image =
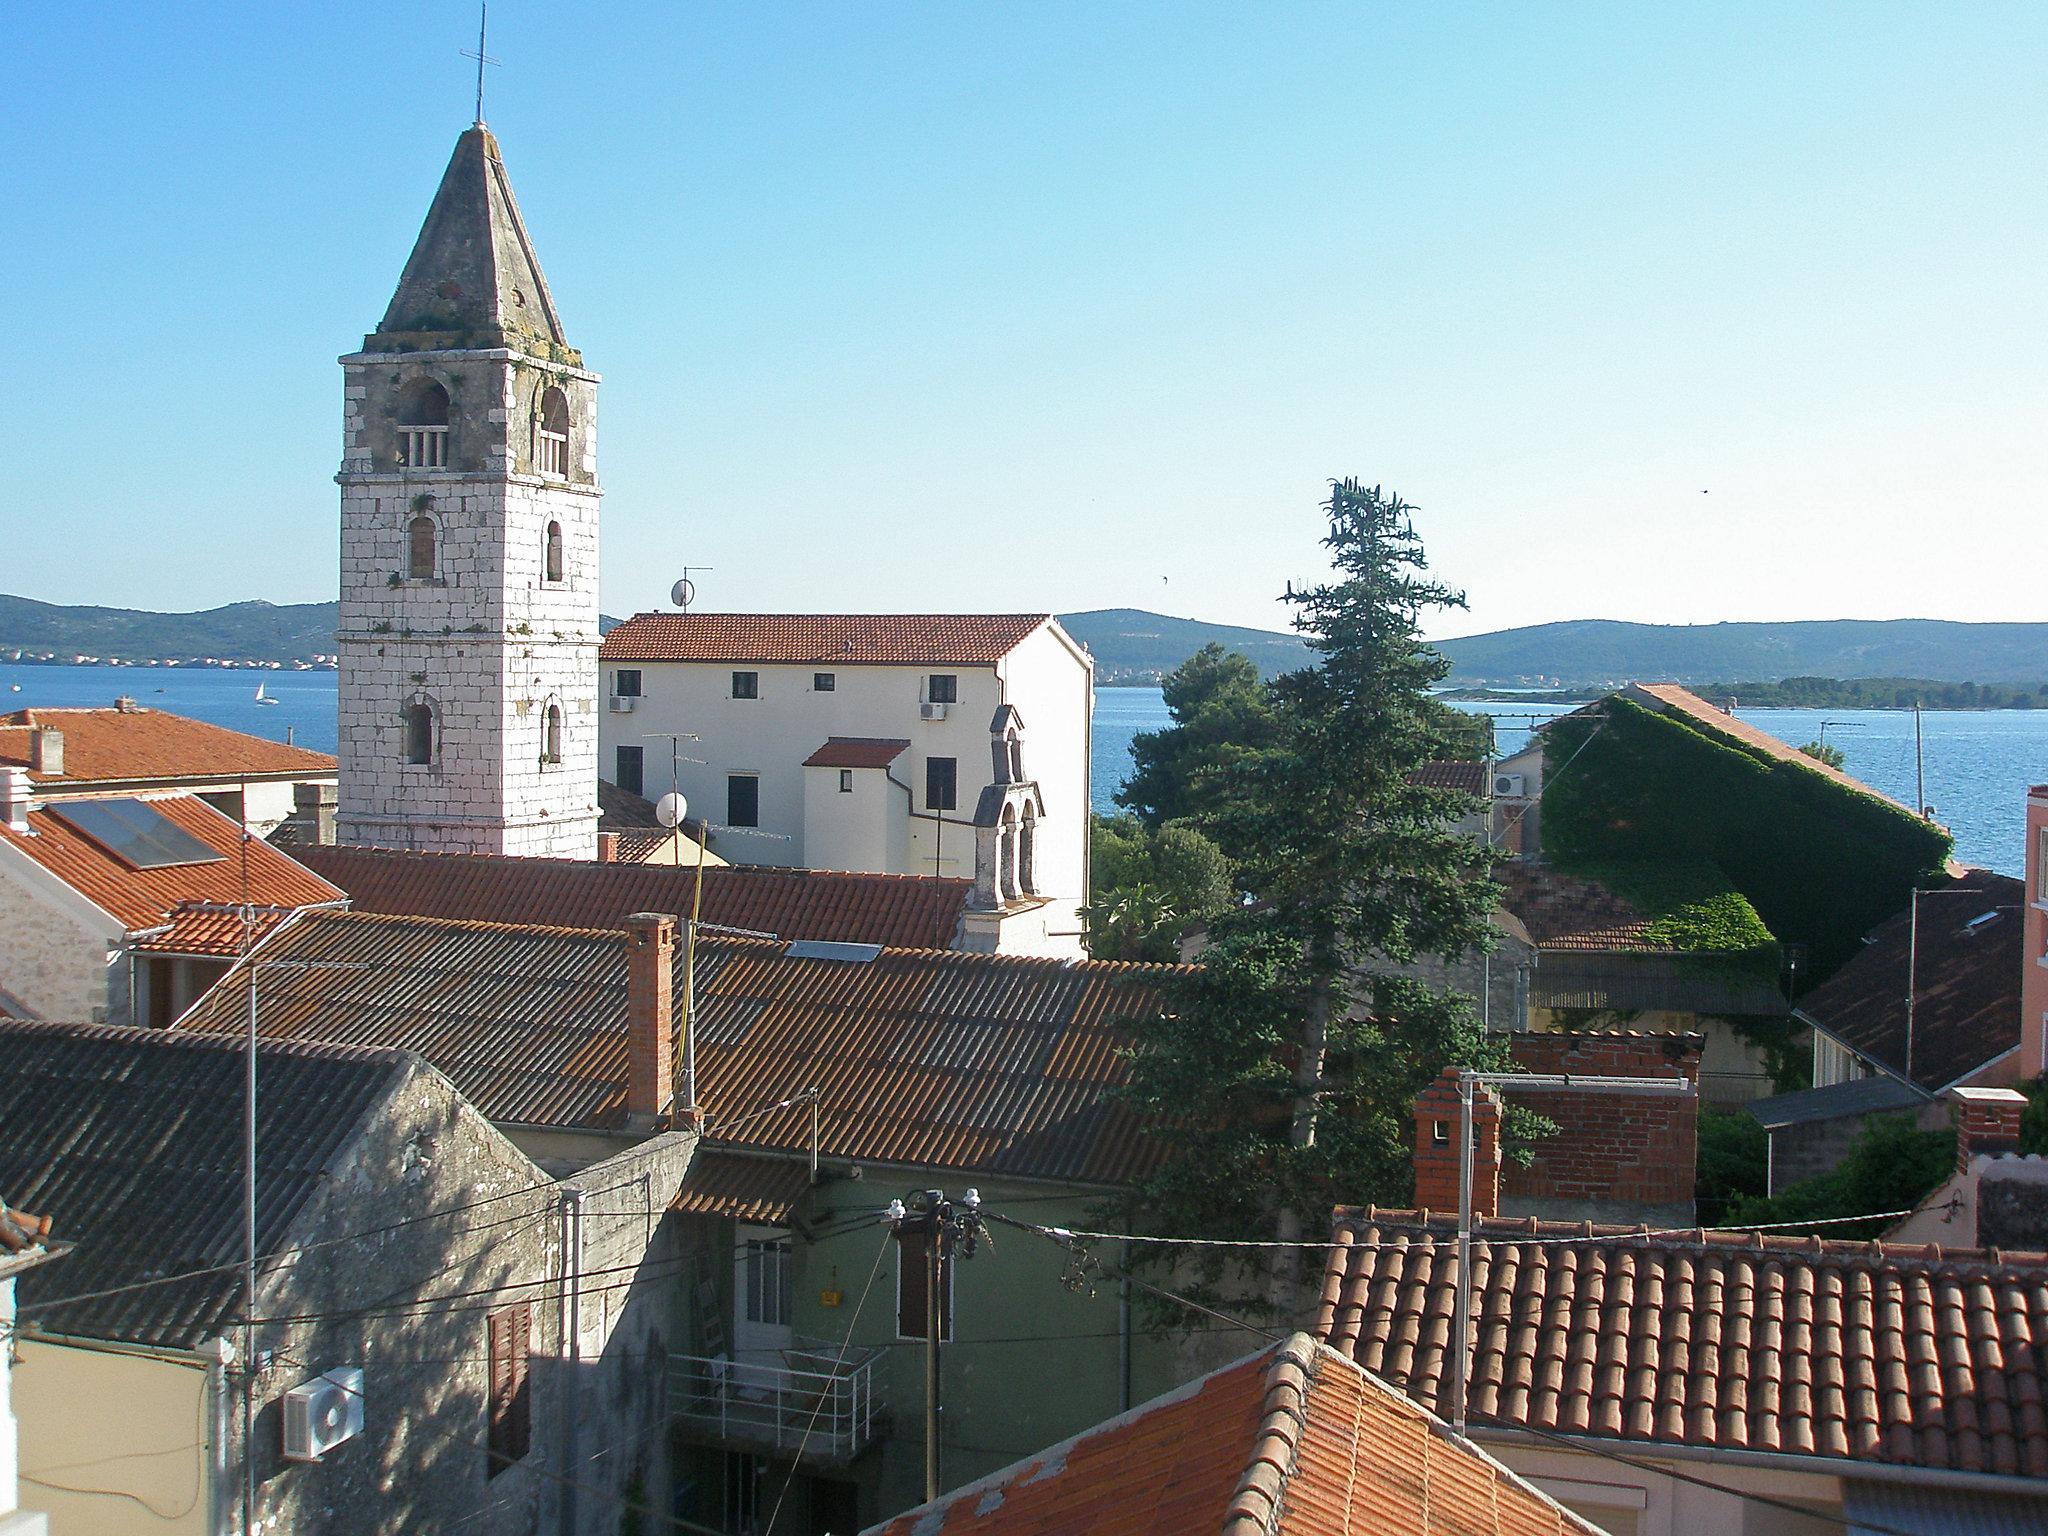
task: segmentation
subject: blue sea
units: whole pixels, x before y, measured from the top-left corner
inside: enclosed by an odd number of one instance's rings
[[[0,711],[38,705],[106,705],[118,695],[257,735],[331,752],[336,744],[335,672],[329,671],[0,664]],[[2023,867],[2024,798],[2029,785],[2048,781],[2048,711],[1927,712],[1923,717],[1926,798],[1956,835],[1957,855],[1965,861],[2017,876]],[[1796,746],[1821,736],[1846,753],[1846,770],[1907,805],[1915,796],[1913,716],[1899,711],[1742,709],[1742,718]],[[1160,688],[1099,689],[1094,724],[1093,801],[1098,810],[1114,809],[1114,795],[1129,773],[1132,737],[1171,724]],[[1495,715],[1497,751],[1506,756],[1525,742],[1532,726],[1562,711],[1558,706],[1529,703],[1461,706]],[[259,681],[277,705],[259,705],[255,696]]]

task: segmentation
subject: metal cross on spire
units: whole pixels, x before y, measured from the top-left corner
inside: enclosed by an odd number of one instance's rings
[[[486,43],[488,9],[487,0],[480,0],[479,42],[476,51],[461,50],[461,56],[475,59],[477,63],[475,122],[479,127],[484,125],[484,73],[486,65],[498,65],[502,62],[487,54]]]

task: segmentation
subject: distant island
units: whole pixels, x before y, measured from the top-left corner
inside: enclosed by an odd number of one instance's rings
[[[1457,696],[1478,699],[1579,701],[1631,680],[1677,681],[1705,693],[1763,706],[1902,708],[1920,696],[1929,709],[2048,707],[2048,623],[1963,623],[1930,620],[1824,621],[1667,626],[1589,620],[1548,624],[1439,641]],[[333,602],[283,605],[252,601],[187,613],[54,604],[0,594],[0,660],[216,666],[332,666],[338,611]],[[1306,664],[1312,655],[1301,636],[1123,608],[1062,614],[1059,621],[1095,658],[1098,685],[1155,685],[1195,651],[1212,642],[1247,657],[1267,679]]]
[[[1979,623],[1904,619],[1796,621],[1667,626],[1600,620],[1559,622],[1435,642],[1452,664],[1450,683],[1466,686],[1600,688],[1628,681],[1675,681],[1691,686],[1723,686],[1720,679],[1883,678],[2014,685],[2031,691],[2048,675],[2048,623]]]

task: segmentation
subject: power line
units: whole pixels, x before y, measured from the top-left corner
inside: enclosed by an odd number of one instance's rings
[[[764,1532],[773,1533],[781,1510],[795,1478],[797,1471],[827,1394],[819,1391],[789,1470],[766,1523],[762,1528]],[[852,1337],[881,1266],[882,1260],[894,1238],[893,1231],[884,1234],[832,1367],[834,1376],[843,1365]]]
[[[1810,1506],[1742,1490],[1592,1445],[1565,1435],[1520,1424],[1502,1424],[1501,1428],[1519,1430],[1625,1465],[1637,1471],[1670,1478],[1782,1511],[1831,1521],[1846,1530],[1853,1528],[1850,1517],[1817,1511]],[[1282,1342],[1285,1336],[1126,1274],[1119,1275],[1150,1292],[1272,1342]],[[1077,1242],[1055,1236],[1055,1230],[985,1211],[985,1218],[1030,1231],[1080,1252]],[[1852,1524],[1857,1536],[1921,1536],[1917,1532],[1879,1525],[1860,1518]],[[1100,1260],[1089,1254],[1087,1261],[1107,1270]],[[1825,1475],[1824,1464],[1816,1470],[1817,1475]]]

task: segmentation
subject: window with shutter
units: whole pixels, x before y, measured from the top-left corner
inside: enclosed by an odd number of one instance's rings
[[[486,1475],[492,1477],[526,1456],[530,1447],[531,1415],[531,1386],[529,1368],[531,1304],[521,1303],[495,1309],[487,1314],[488,1380],[487,1424],[489,1455]]]
[[[898,1338],[924,1340],[927,1336],[926,1301],[929,1257],[923,1232],[911,1232],[898,1239]],[[942,1341],[950,1341],[953,1335],[953,1261],[950,1255],[942,1259],[940,1273],[940,1332]]]

